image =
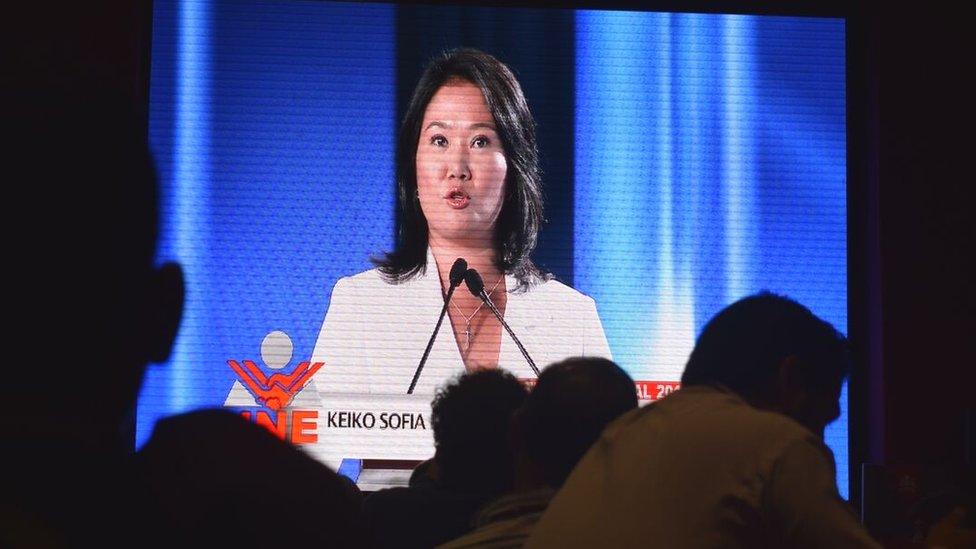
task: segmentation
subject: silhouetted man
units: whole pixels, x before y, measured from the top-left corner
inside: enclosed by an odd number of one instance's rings
[[[139,111],[106,89],[48,82],[5,91],[3,130],[14,143],[4,179],[15,188],[6,198],[28,220],[14,241],[16,274],[7,291],[30,300],[8,311],[19,327],[17,344],[32,351],[31,361],[16,364],[13,380],[5,388],[11,412],[3,415],[7,480],[0,494],[0,546],[203,546],[211,544],[242,546],[358,546],[367,542],[356,495],[336,474],[290,445],[227,411],[196,412],[161,421],[144,450],[134,459],[132,428],[136,399],[147,363],[165,361],[176,335],[183,304],[183,278],[177,264],[154,265],[157,219],[155,175]]]
[[[637,406],[635,386],[630,376],[609,359],[592,357],[577,357],[552,364],[544,369],[522,407],[515,414],[511,438],[516,462],[515,491],[485,506],[476,514],[474,531],[440,547],[455,549],[466,547],[515,547],[523,544],[553,496],[608,423]]]
[[[380,547],[431,547],[457,537],[471,529],[473,513],[485,503],[512,489],[514,476],[514,462],[509,444],[511,417],[525,399],[527,392],[519,380],[506,371],[493,369],[464,374],[438,391],[433,401],[431,418],[435,445],[435,457],[412,476],[410,487],[381,490],[369,496],[364,503],[366,516]]]
[[[824,427],[839,415],[838,398],[849,365],[845,337],[802,305],[783,297],[765,293],[740,300],[719,313],[706,325],[688,361],[682,380],[683,388],[667,398],[626,415],[610,425],[578,465],[537,526],[526,547],[622,547],[656,545],[677,548],[746,547],[876,547],[837,492],[833,456],[822,441]]]

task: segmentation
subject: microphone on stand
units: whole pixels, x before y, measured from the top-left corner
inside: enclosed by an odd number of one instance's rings
[[[473,294],[481,299],[485,303],[512,338],[537,377],[541,373],[527,351],[502,316],[492,301],[484,288],[484,283],[480,275],[474,268],[467,270],[464,275],[464,280],[468,288]]]
[[[452,266],[449,277],[449,281],[450,285],[445,298],[443,306],[433,332],[430,338],[408,389],[407,394],[412,394],[431,350],[449,305],[452,296],[455,290],[462,282],[467,271],[467,262],[462,258],[457,258]]]

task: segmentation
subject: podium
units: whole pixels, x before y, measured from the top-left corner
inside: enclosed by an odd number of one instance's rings
[[[435,454],[431,421],[431,395],[320,393],[315,443],[301,445],[306,452],[352,480],[364,491],[372,491],[388,487],[405,486],[414,467]]]

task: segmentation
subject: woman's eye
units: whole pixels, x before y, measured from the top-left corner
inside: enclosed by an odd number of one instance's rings
[[[437,147],[447,147],[448,143],[447,139],[441,135],[436,135],[431,137],[430,142],[433,145]]]
[[[484,136],[477,136],[472,142],[472,147],[477,148],[483,148],[487,147],[490,142],[488,138]]]

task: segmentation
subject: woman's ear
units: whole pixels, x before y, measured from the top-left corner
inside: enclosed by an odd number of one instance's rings
[[[790,416],[795,417],[802,407],[806,392],[799,370],[799,359],[794,355],[790,355],[781,360],[777,368],[775,387],[775,398],[780,410]]]

